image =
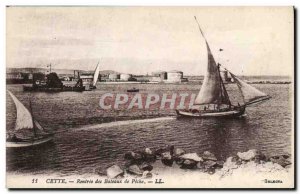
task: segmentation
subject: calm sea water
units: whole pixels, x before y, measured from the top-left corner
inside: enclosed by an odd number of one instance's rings
[[[200,86],[191,84],[139,84],[125,84],[121,85],[100,85],[98,90],[79,93],[73,92],[51,93],[23,93],[21,85],[8,85],[7,88],[27,107],[31,98],[34,117],[43,125],[45,129],[56,133],[53,143],[48,144],[40,147],[20,149],[7,149],[7,172],[40,173],[46,174],[57,173],[64,175],[93,173],[96,167],[105,168],[113,164],[122,164],[125,151],[135,151],[150,147],[158,147],[168,145],[174,145],[187,151],[201,153],[207,150],[215,153],[218,158],[223,159],[240,151],[256,148],[268,155],[291,153],[292,104],[291,100],[293,93],[291,84],[270,84],[254,85],[259,89],[272,96],[269,101],[246,109],[247,116],[242,119],[177,119],[175,110],[137,110],[133,111],[121,110],[99,111],[99,100],[101,95],[108,92],[118,93],[137,86],[142,94],[153,93],[161,94],[166,93],[171,94],[175,89],[177,92],[198,93]],[[7,109],[6,113],[7,119],[7,130],[13,130],[16,117],[16,110],[11,98],[7,93]],[[234,87],[228,90],[233,94],[237,92]]]

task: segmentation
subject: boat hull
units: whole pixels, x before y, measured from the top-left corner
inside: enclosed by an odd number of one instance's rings
[[[28,147],[35,146],[47,143],[51,141],[52,141],[53,137],[52,135],[50,136],[49,136],[42,138],[36,139],[32,141],[20,141],[16,142],[8,141],[6,143],[6,147],[9,148],[13,148]]]
[[[182,110],[176,110],[177,115],[180,116],[184,117],[199,118],[234,118],[241,117],[245,112],[245,108],[240,108],[242,109],[232,110],[225,111],[211,112],[199,112],[195,113]]]

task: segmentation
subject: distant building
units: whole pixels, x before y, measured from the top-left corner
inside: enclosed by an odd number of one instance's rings
[[[80,79],[82,79],[83,85],[88,85],[92,84],[93,80],[93,74],[80,74]]]
[[[123,81],[130,81],[130,78],[132,78],[132,75],[130,74],[120,74],[120,80]]]
[[[157,72],[152,72],[151,74],[155,80],[159,80],[160,78],[160,81],[167,80],[167,72],[165,71],[155,71]]]
[[[181,71],[174,70],[172,71],[167,72],[167,82],[173,82],[171,83],[177,82],[181,82],[181,81],[183,77],[183,72]]]
[[[6,83],[9,84],[17,84],[30,83],[32,80],[33,79],[29,80],[29,75],[31,75],[27,73],[13,72],[8,72],[10,73],[6,73]]]
[[[153,76],[148,76],[144,75],[146,76],[136,76],[132,77],[136,80],[134,81],[141,82],[146,82],[144,83],[152,81]]]
[[[23,75],[20,73],[7,73],[6,75],[6,79],[11,79],[11,80],[15,79],[16,80],[20,80],[24,79]]]
[[[154,82],[158,82],[175,83],[186,82],[188,81],[187,78],[183,78],[183,72],[181,71],[174,70],[172,71],[167,72],[165,71],[160,71],[152,72],[151,74],[152,76],[151,81]]]
[[[109,81],[116,81],[120,80],[120,74],[112,73],[111,75],[110,73],[108,77]]]

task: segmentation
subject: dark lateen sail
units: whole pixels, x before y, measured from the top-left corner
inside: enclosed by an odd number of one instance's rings
[[[205,39],[208,57],[208,62],[205,77],[199,93],[195,100],[195,104],[197,105],[208,104],[226,104],[230,105],[231,104],[227,94],[226,88],[224,87],[220,74],[219,69],[211,52],[210,48],[206,39],[202,31],[198,22],[199,29],[204,39]]]
[[[255,102],[257,102],[268,99],[271,97],[260,91],[254,87],[248,84],[244,81],[235,76],[233,73],[229,72],[237,85],[239,88],[242,94],[244,101],[245,104],[251,104]]]

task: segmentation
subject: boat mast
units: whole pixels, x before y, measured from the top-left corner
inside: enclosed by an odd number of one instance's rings
[[[37,137],[37,133],[35,124],[34,119],[33,112],[32,111],[32,107],[31,98],[29,101],[30,111],[32,118],[33,124],[33,128],[34,136]]]
[[[218,72],[219,74],[221,87],[224,93],[224,97],[228,102],[231,107],[231,102],[229,98],[229,96],[224,83],[220,74],[220,70],[219,69],[221,65],[221,64],[218,63]]]
[[[199,29],[201,33],[205,40],[206,44],[208,44],[203,32],[202,32],[199,22],[197,20],[196,16],[194,16],[195,19]]]

